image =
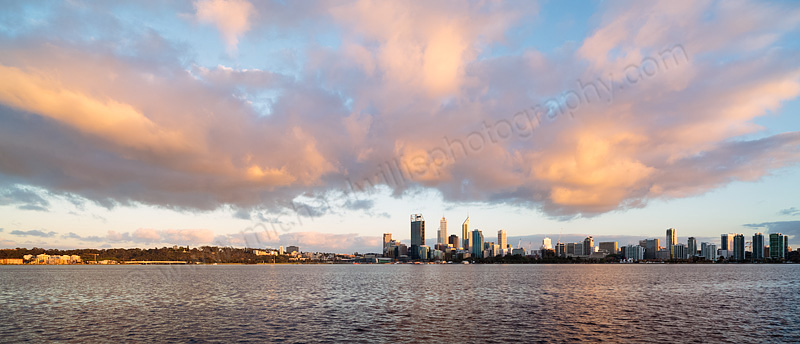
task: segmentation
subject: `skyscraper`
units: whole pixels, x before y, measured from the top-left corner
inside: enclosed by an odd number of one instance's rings
[[[729,258],[732,256],[733,252],[733,242],[735,234],[731,233],[726,233],[728,234],[721,234],[721,247],[720,249],[722,250],[725,258]]]
[[[482,258],[483,256],[484,239],[483,235],[481,231],[477,229],[472,231],[471,240],[472,255],[475,257]]]
[[[670,258],[679,258],[674,256],[672,251],[672,246],[676,245],[677,243],[677,238],[676,229],[672,228],[670,228],[666,230],[666,241],[667,249],[670,250]]]
[[[645,252],[644,259],[656,259],[656,254],[659,248],[659,239],[655,238],[656,239],[650,239],[640,240],[640,246],[645,247]]]
[[[420,259],[419,251],[419,247],[425,245],[425,222],[422,214],[412,214],[410,220],[411,218],[411,250],[413,259]]]
[[[549,250],[552,249],[552,243],[550,238],[548,237],[544,237],[543,240],[542,244],[541,249],[545,250]]]
[[[472,237],[470,232],[469,231],[469,215],[465,220],[462,225],[462,235],[463,245],[462,249],[465,250],[470,251],[472,246]]]
[[[769,258],[775,260],[780,260],[785,258],[784,251],[784,241],[782,233],[771,233],[769,236]]]
[[[460,245],[459,240],[457,235],[454,234],[449,236],[448,243],[451,247],[455,249],[459,249]]]
[[[737,234],[734,236],[733,247],[733,259],[737,261],[743,261],[745,258],[745,240],[743,234]]]
[[[440,225],[437,238],[437,243],[440,244],[447,244],[447,223],[445,218],[444,215],[440,221]]]
[[[704,241],[701,245],[701,256],[705,258],[707,260],[716,260],[717,258],[717,250],[716,245],[711,243],[705,242]]]
[[[584,240],[583,245],[583,255],[588,256],[593,252],[593,246],[594,248],[593,240],[593,236],[589,236]]]
[[[617,254],[618,252],[618,244],[615,240],[614,242],[601,242],[598,244],[600,252],[601,251],[606,251],[606,254]]]
[[[764,237],[763,233],[754,233],[752,240],[752,261],[760,261],[765,259],[764,251]]]
[[[688,258],[691,258],[690,259],[698,254],[698,248],[697,241],[695,237],[689,237],[687,241],[688,253]]]
[[[506,249],[507,247],[507,235],[506,231],[501,229],[502,230],[498,230],[497,238],[497,242],[500,247],[500,249]]]
[[[392,234],[390,233],[384,233],[383,236],[383,255],[386,256],[388,255],[388,250],[391,244],[392,238]]]

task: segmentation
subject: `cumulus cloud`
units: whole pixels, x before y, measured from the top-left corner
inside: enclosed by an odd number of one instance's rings
[[[255,13],[255,9],[249,1],[245,0],[199,0],[194,3],[196,14],[196,19],[201,22],[212,24],[216,26],[228,46],[229,51],[235,51],[240,36],[250,30],[251,20]]]
[[[341,45],[308,44],[299,49],[298,71],[265,70],[217,65],[203,67],[178,45],[179,38],[119,29],[127,37],[74,38],[55,21],[45,28],[64,34],[46,37],[23,31],[0,42],[0,186],[28,185],[109,205],[146,204],[176,209],[209,210],[231,205],[239,218],[294,210],[303,218],[335,213],[338,207],[368,211],[371,201],[325,202],[331,194],[346,195],[377,185],[391,188],[395,197],[424,187],[439,190],[446,201],[501,203],[536,208],[554,217],[588,216],[646,205],[649,201],[701,194],[735,181],[753,181],[800,160],[800,132],[768,134],[753,121],[800,95],[800,72],[795,54],[779,46],[776,39],[797,32],[799,9],[788,4],[639,2],[609,5],[586,39],[546,53],[531,47],[518,53],[484,54],[494,45],[518,46],[505,33],[538,18],[535,4],[520,9],[504,3],[410,2],[290,3],[262,11],[245,1],[196,1],[196,20],[216,25],[229,47],[236,48],[242,35],[285,31],[301,22],[304,30],[341,32]],[[108,240],[214,241],[208,234],[141,230],[110,235]],[[0,203],[46,208],[47,202],[4,193]],[[255,102],[266,93],[272,94],[267,114]],[[257,24],[252,21],[256,12],[272,21]],[[65,8],[59,16],[79,16]],[[330,237],[334,245],[345,237]]]

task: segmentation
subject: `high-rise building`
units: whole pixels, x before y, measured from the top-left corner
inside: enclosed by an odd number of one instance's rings
[[[412,214],[410,218],[411,224],[411,249],[412,259],[425,259],[420,256],[420,246],[425,245],[425,222],[422,214]]]
[[[471,252],[473,256],[478,257],[483,257],[484,241],[484,237],[481,231],[476,229],[471,232],[472,236],[471,243],[472,250]]]
[[[677,244],[677,238],[676,229],[672,228],[670,228],[666,230],[666,240],[667,248],[670,248],[669,247]]]
[[[388,256],[388,251],[392,241],[392,234],[390,233],[384,233],[383,236],[383,254],[384,256]]]
[[[645,254],[644,259],[650,260],[655,259],[659,248],[659,239],[655,238],[656,239],[650,239],[640,240],[639,245],[645,248]]]
[[[610,255],[611,254],[617,254],[618,250],[618,244],[615,240],[614,242],[601,242],[598,244],[600,252],[601,251],[606,251],[606,254]]]
[[[578,256],[584,256],[585,254],[584,246],[584,242],[578,242],[574,244],[575,246],[575,255]]]
[[[743,261],[745,258],[745,239],[743,234],[734,234],[733,249],[733,259],[737,261]]]
[[[698,252],[698,248],[697,241],[695,237],[689,237],[687,241],[688,254],[688,258],[691,258],[697,256]]]
[[[682,260],[687,258],[688,254],[688,248],[686,245],[682,244],[678,244],[670,246],[670,255],[671,259],[678,259]]]
[[[454,234],[449,236],[448,243],[451,247],[455,249],[459,249],[460,245],[459,243],[458,236]]]
[[[437,243],[440,244],[446,244],[447,239],[447,223],[445,218],[444,215],[440,221],[440,225],[437,238]]]
[[[706,242],[702,242],[704,243],[701,243],[701,256],[707,260],[716,260],[717,258],[717,248],[715,244]]]
[[[784,241],[783,242],[783,255],[785,259],[788,259],[789,257],[789,250],[788,239],[788,235],[784,235],[786,236],[783,236]]]
[[[463,242],[462,249],[467,251],[471,251],[472,243],[472,238],[471,233],[469,230],[469,215],[465,220],[462,225],[462,238]]]
[[[571,256],[576,255],[575,248],[575,243],[567,243],[566,246],[566,256]]]
[[[637,245],[628,245],[623,248],[624,257],[627,259],[631,259],[634,261],[638,261],[644,259],[645,249],[644,247]]]
[[[733,251],[733,242],[735,234],[731,233],[726,233],[728,234],[721,234],[721,250],[724,250],[732,253]]]
[[[763,233],[754,233],[752,240],[752,254],[751,256],[753,261],[759,261],[764,260],[765,256],[764,247],[764,237]]]
[[[594,244],[592,236],[589,236],[584,240],[583,245],[583,255],[588,256],[592,254],[593,250]]]
[[[771,233],[769,236],[769,258],[774,260],[778,260],[785,259],[785,251],[784,247],[785,245],[784,241],[784,236],[780,233]]]
[[[564,243],[558,242],[557,243],[555,246],[555,255],[558,257],[566,257],[566,248]]]
[[[507,245],[507,233],[506,231],[501,229],[502,230],[498,230],[497,239],[497,244],[499,245],[500,249],[506,249]]]
[[[543,250],[548,250],[552,249],[552,245],[551,240],[549,237],[544,237],[543,240],[541,248]]]

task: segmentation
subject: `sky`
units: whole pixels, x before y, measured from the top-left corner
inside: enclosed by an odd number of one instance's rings
[[[238,0],[152,1],[0,1],[0,247],[88,248],[222,245],[261,248],[298,245],[302,251],[379,252],[383,232],[409,243],[411,213],[425,215],[428,241],[435,240],[440,218],[448,220],[448,234],[458,234],[465,217],[491,241],[499,229],[507,230],[510,244],[536,248],[545,236],[568,243],[592,234],[596,241],[617,240],[622,246],[646,238],[665,238],[666,228],[676,228],[680,242],[690,236],[718,244],[721,233],[785,233],[796,248],[800,243],[800,3],[789,1],[508,1],[257,1]]]

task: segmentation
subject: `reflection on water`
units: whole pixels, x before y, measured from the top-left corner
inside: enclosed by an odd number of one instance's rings
[[[696,341],[709,342],[800,342],[800,317],[796,314],[800,303],[800,265],[280,265],[252,266],[2,266],[0,272],[0,342],[157,341],[202,342],[215,341],[334,341],[383,342],[416,340],[426,342],[591,341],[638,342]]]

